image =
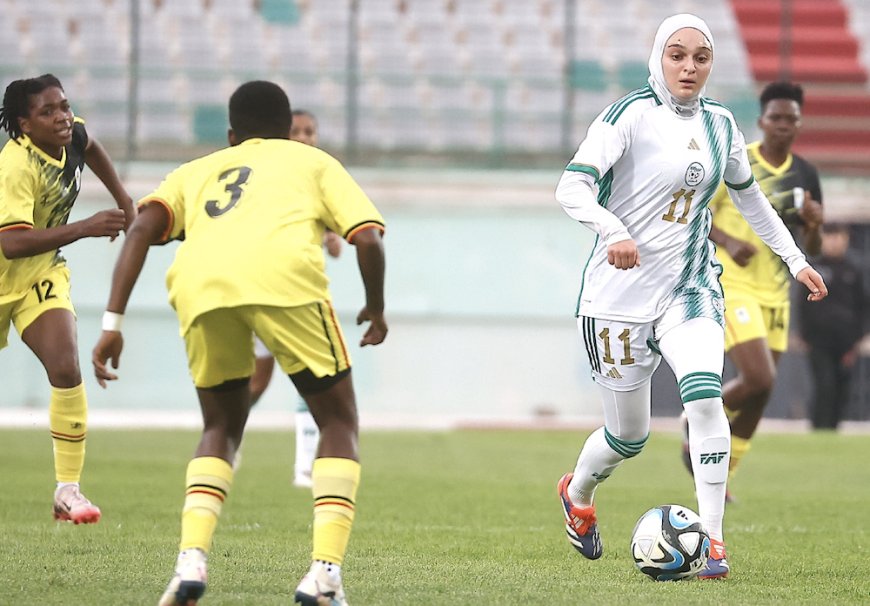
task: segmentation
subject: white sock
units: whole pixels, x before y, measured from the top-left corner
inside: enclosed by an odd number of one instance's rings
[[[693,400],[684,404],[689,426],[689,444],[693,467],[699,515],[705,528],[712,539],[723,541],[723,523],[727,475],[730,456],[730,426],[724,411],[721,397]]]
[[[578,458],[573,477],[568,487],[568,493],[574,503],[580,505],[592,505],[595,489],[605,479],[621,464],[624,458],[612,449],[608,444],[605,438],[605,429],[601,427],[591,434],[587,439]]]
[[[325,571],[334,584],[341,584],[341,565],[321,560],[315,560],[312,565],[312,568],[319,568]]]
[[[295,464],[294,468],[296,476],[304,475],[310,477],[319,442],[319,430],[311,414],[303,404],[302,403],[296,413],[296,443]]]

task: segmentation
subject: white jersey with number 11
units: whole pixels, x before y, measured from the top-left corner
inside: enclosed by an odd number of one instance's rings
[[[608,107],[596,118],[563,175],[559,188],[573,179],[594,179],[597,186],[597,203],[619,220],[625,229],[609,238],[598,237],[584,271],[576,315],[637,322],[650,321],[660,316],[674,297],[696,291],[705,291],[722,296],[718,279],[721,269],[715,258],[713,245],[708,239],[711,221],[708,205],[722,179],[733,189],[747,188],[754,182],[743,138],[730,111],[718,103],[703,98],[700,111],[690,117],[681,117],[660,102],[651,88],[645,87],[630,94]],[[641,264],[631,270],[619,270],[607,263],[607,245],[631,236],[637,245]]]

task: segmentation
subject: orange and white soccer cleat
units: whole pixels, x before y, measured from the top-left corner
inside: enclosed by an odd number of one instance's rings
[[[711,549],[707,562],[706,568],[698,574],[698,578],[703,579],[724,579],[729,575],[730,569],[726,556],[726,552],[724,542],[713,539],[710,539]]]
[[[558,484],[558,491],[566,522],[566,530],[569,542],[585,557],[593,560],[599,558],[603,552],[603,546],[598,529],[594,505],[580,506],[574,504],[567,492],[568,486],[574,474],[569,472],[561,478]]]

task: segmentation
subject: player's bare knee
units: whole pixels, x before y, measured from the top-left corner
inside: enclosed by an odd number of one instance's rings
[[[62,357],[46,363],[46,371],[51,385],[60,388],[69,388],[74,387],[82,383],[81,373],[77,357]]]
[[[752,363],[743,363],[739,365],[736,380],[744,392],[748,394],[750,397],[768,395],[772,391],[776,377],[776,366],[768,360],[759,359]]]
[[[757,370],[746,374],[744,378],[744,383],[745,387],[751,396],[761,397],[762,396],[769,396],[773,389],[775,378],[775,371]]]

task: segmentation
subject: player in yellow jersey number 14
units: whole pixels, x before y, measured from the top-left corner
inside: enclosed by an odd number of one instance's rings
[[[712,224],[710,239],[718,245],[716,255],[723,268],[721,280],[725,298],[725,350],[736,370],[736,376],[723,385],[724,406],[730,421],[732,449],[729,465],[729,480],[733,478],[748,451],[773,389],[779,360],[787,348],[790,318],[788,277],[778,256],[756,235],[734,205],[722,186],[711,200]],[[816,168],[804,158],[792,152],[792,147],[799,133],[802,119],[803,91],[799,85],[789,82],[772,82],[763,89],[759,98],[761,113],[758,120],[763,139],[746,145],[753,175],[768,198],[773,208],[800,241],[804,251],[811,255],[819,254],[821,246],[820,229],[824,219],[821,184]],[[684,463],[691,472],[688,457],[688,438],[684,435],[682,452]],[[683,431],[688,432],[684,418]],[[729,489],[727,500],[733,500]]]

